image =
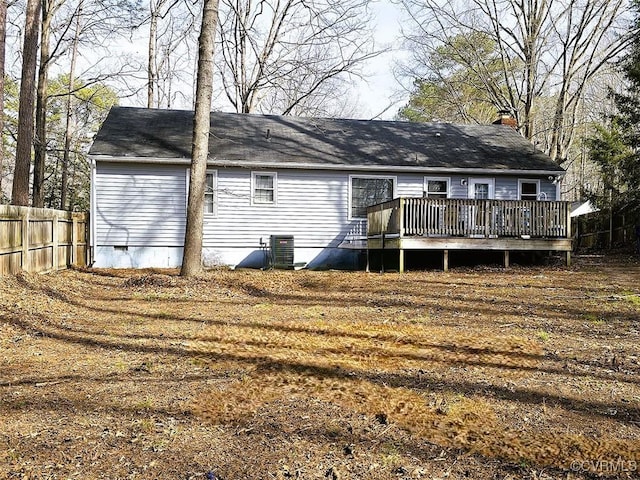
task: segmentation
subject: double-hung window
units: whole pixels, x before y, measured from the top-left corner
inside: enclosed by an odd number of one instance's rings
[[[396,179],[392,177],[356,176],[350,176],[350,200],[349,204],[350,218],[366,218],[367,214],[367,207],[393,199]]]
[[[540,193],[540,184],[538,180],[525,180],[521,179],[519,182],[519,200],[538,200]]]
[[[216,216],[218,212],[217,177],[217,170],[206,170],[203,205],[203,212],[205,216]],[[186,190],[185,205],[187,205],[191,171],[187,168],[186,177]]]
[[[430,198],[449,198],[449,191],[450,179],[445,177],[425,177],[424,192],[424,196]]]
[[[216,215],[217,211],[217,172],[212,170],[207,170],[206,175],[204,198],[204,215]]]
[[[262,205],[275,204],[277,196],[277,177],[276,173],[268,172],[252,172],[252,195],[253,203]]]

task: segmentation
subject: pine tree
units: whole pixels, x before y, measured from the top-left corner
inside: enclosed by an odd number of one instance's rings
[[[609,118],[609,125],[597,127],[596,136],[588,140],[590,148],[590,157],[598,166],[602,175],[603,189],[600,193],[600,203],[611,203],[610,207],[616,210],[632,214],[640,221],[640,38],[637,34],[621,67],[627,84],[625,93],[612,93],[617,112]],[[640,27],[640,0],[633,0],[636,17],[633,28],[637,31]]]

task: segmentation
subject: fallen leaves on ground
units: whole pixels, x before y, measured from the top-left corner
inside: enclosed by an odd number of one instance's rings
[[[218,478],[227,479],[310,478],[372,479],[389,478],[637,478],[640,455],[640,263],[632,257],[584,257],[573,267],[516,267],[508,270],[483,268],[382,275],[350,272],[215,270],[198,279],[183,279],[173,270],[75,270],[46,275],[25,274],[0,279],[0,478]]]

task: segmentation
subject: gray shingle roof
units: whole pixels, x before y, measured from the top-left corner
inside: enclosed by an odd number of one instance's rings
[[[235,114],[213,112],[211,116],[210,157],[216,163],[242,163],[289,166],[302,165],[316,165],[320,167],[371,167],[456,168],[507,170],[529,170],[563,172],[561,168],[510,127],[499,125],[457,125],[441,123],[419,123],[341,119],[298,118],[282,116]],[[171,158],[188,159],[191,153],[193,111],[151,109],[127,107],[113,107],[96,137],[89,153],[94,156],[121,157]]]

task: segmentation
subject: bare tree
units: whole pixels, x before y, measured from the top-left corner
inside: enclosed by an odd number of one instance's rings
[[[113,103],[117,101],[112,91],[103,82],[118,79],[124,81],[130,75],[127,60],[117,66],[105,68],[104,61],[106,57],[96,57],[96,62],[83,72],[77,72],[78,59],[83,48],[96,52],[105,46],[105,39],[124,38],[142,21],[142,10],[136,1],[106,0],[77,0],[76,4],[67,0],[67,15],[63,16],[65,21],[59,30],[65,33],[61,37],[66,43],[66,48],[60,51],[69,55],[68,75],[63,89],[57,93],[49,92],[49,98],[64,96],[64,128],[62,153],[56,152],[56,164],[52,174],[55,180],[59,179],[59,184],[50,190],[59,191],[59,204],[62,209],[71,208],[79,202],[79,197],[86,197],[88,192],[80,192],[73,178],[88,172],[85,155],[87,146],[81,139],[86,139],[87,133],[83,129],[97,127]],[[83,185],[88,185],[88,179],[84,179]],[[78,147],[83,144],[84,152]]]
[[[62,209],[67,205],[69,158],[71,154],[71,129],[74,115],[72,99],[75,89],[83,89],[86,85],[76,85],[76,64],[80,42],[88,39],[90,44],[95,44],[96,38],[102,35],[113,36],[130,29],[133,19],[129,19],[129,13],[136,10],[126,2],[107,0],[78,0],[77,3],[69,0],[42,0],[42,17],[40,57],[36,95],[35,124],[33,187],[33,206],[43,207],[45,203],[45,190],[51,192],[56,189],[60,194],[59,202]],[[68,100],[65,112],[66,136],[62,165],[61,185],[57,188],[47,187],[44,181],[55,180],[58,169],[58,156],[56,155],[56,168],[47,168],[49,148],[52,143],[50,130],[47,124],[50,113],[48,106],[51,95],[62,95],[62,92],[49,92],[49,70],[65,57],[70,52],[69,80],[66,95]],[[88,82],[100,82],[111,74],[103,69],[97,77]],[[58,199],[49,199],[49,204],[58,204]],[[84,16],[85,6],[88,2],[89,14]],[[44,177],[47,170],[50,177]],[[91,21],[85,21],[90,15]]]
[[[405,71],[415,78],[420,78],[428,64],[425,59],[442,44],[448,48],[456,48],[457,38],[473,38],[473,34],[482,34],[493,40],[499,61],[500,75],[491,75],[484,71],[481,63],[473,65],[477,70],[477,78],[483,82],[482,88],[492,93],[497,108],[509,110],[516,116],[525,136],[531,138],[533,131],[533,101],[545,86],[545,77],[540,74],[541,60],[548,45],[547,40],[551,32],[547,19],[549,14],[548,3],[555,0],[482,0],[443,2],[435,0],[402,0],[412,21],[408,30],[404,32],[406,43],[413,54],[412,62]]]
[[[3,139],[4,131],[4,92],[5,84],[4,80],[5,70],[6,46],[6,34],[7,12],[7,0],[0,0],[0,202],[2,202],[4,195],[2,183],[5,162],[4,153],[4,143]]]
[[[33,115],[35,91],[35,82],[38,46],[38,35],[40,24],[40,14],[41,4],[40,0],[28,0],[25,16],[25,22],[22,71],[20,89],[17,142],[12,194],[12,204],[25,206],[29,204],[29,179],[34,129],[34,119]]]
[[[53,59],[50,46],[52,23],[55,15],[64,0],[42,0],[42,20],[40,34],[40,60],[38,68],[36,99],[35,122],[34,163],[32,201],[34,207],[40,208],[44,207],[44,195],[45,167],[47,147],[47,94],[49,69]]]
[[[495,99],[496,108],[507,108],[515,114],[523,134],[528,138],[546,142],[547,151],[560,162],[565,159],[567,150],[573,141],[572,127],[576,122],[575,115],[586,86],[608,62],[616,58],[633,35],[626,14],[629,8],[629,0],[482,0],[442,2],[435,0],[402,0],[412,20],[412,28],[405,32],[405,41],[414,54],[408,73],[414,78],[420,78],[428,64],[424,60],[427,54],[442,45],[451,46],[455,38],[475,31],[490,36],[495,43],[502,67],[500,79],[490,75],[480,75],[485,81],[483,88],[490,92],[501,92]],[[540,100],[555,98],[552,116],[555,120],[549,131],[536,125],[542,116]]]
[[[74,98],[73,93],[74,91],[79,38],[81,30],[81,21],[84,5],[84,1],[80,0],[76,12],[75,18],[76,22],[74,35],[71,48],[71,56],[69,70],[69,80],[67,92],[64,140],[64,148],[62,162],[62,166],[60,190],[60,209],[66,209],[67,203],[69,167],[71,152],[71,146],[73,138],[73,128],[75,124],[75,116],[73,106]]]
[[[637,30],[628,28],[628,24],[619,22],[620,17],[628,12],[629,5],[626,0],[592,0],[587,2],[574,0],[568,0],[564,5],[563,15],[559,18],[551,18],[559,51],[557,66],[551,79],[557,92],[550,143],[547,149],[553,159],[564,161],[567,157],[567,152],[575,137],[575,126],[582,123],[578,116],[585,90],[591,80],[626,48],[631,40],[638,34]]]
[[[173,78],[182,76],[182,71],[190,71],[186,64],[190,59],[189,50],[187,46],[195,27],[195,13],[191,11],[189,2],[181,2],[177,0],[151,0],[149,4],[149,33],[147,67],[147,108],[153,108],[163,105],[170,107],[173,99],[172,94]]]
[[[202,270],[202,244],[204,199],[207,163],[209,152],[210,114],[213,89],[214,57],[214,50],[217,20],[218,16],[218,0],[204,0],[201,29],[199,39],[199,49],[194,121],[192,149],[192,158],[190,174],[183,260],[180,275],[188,277],[198,275]]]
[[[350,76],[359,75],[360,67],[368,60],[380,53],[375,51],[370,28],[369,0],[222,0],[221,9],[218,70],[222,83],[224,94],[238,112],[248,113],[267,109],[274,113],[286,114],[304,111],[307,105],[316,110],[332,87]],[[269,107],[263,109],[263,102]],[[277,106],[278,112],[271,110]]]
[[[45,191],[45,205],[49,207],[58,207],[64,199],[63,209],[86,209],[88,205],[90,172],[87,154],[94,133],[105,119],[110,107],[118,101],[117,93],[104,83],[93,83],[88,86],[85,79],[76,76],[72,83],[68,74],[60,74],[50,80],[48,108],[48,120],[47,157]]]
[[[149,21],[148,63],[147,68],[148,81],[147,86],[147,108],[153,108],[155,104],[155,88],[157,80],[156,63],[157,36],[158,24],[159,20],[164,17],[162,10],[166,7],[167,14],[171,7],[175,5],[178,1],[160,0],[150,0],[149,5],[150,12]]]

